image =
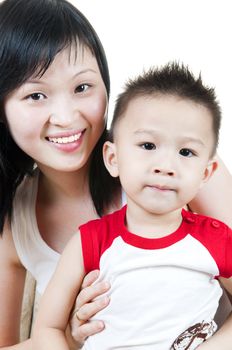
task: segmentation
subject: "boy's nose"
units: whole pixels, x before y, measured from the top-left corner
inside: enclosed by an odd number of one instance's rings
[[[165,167],[155,167],[154,169],[154,173],[164,175],[170,176],[174,176],[175,174],[174,170],[168,169],[163,168]]]
[[[178,167],[178,159],[176,158],[176,154],[175,149],[168,147],[163,147],[163,150],[162,148],[156,152],[154,152],[154,156],[152,159],[152,170],[153,174],[172,177],[176,175]]]

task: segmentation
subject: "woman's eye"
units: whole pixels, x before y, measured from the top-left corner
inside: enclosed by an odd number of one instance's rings
[[[153,143],[145,142],[147,143],[143,143],[141,146],[143,149],[148,150],[152,150],[156,149],[156,147],[154,143]]]
[[[33,93],[29,95],[28,94],[27,98],[32,100],[36,101],[46,98],[44,97],[46,96],[41,93]]]
[[[75,93],[79,93],[84,92],[89,88],[89,85],[87,84],[80,84],[82,85],[78,85],[75,90]]]
[[[185,157],[191,157],[195,155],[190,149],[184,148],[179,151],[180,155],[184,156]]]

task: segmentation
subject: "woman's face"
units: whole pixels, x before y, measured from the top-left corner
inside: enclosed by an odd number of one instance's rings
[[[46,167],[62,171],[74,171],[82,168],[87,162],[93,149],[100,137],[104,128],[107,109],[107,96],[105,86],[100,73],[96,59],[88,49],[80,49],[77,54],[75,49],[63,49],[56,57],[42,77],[36,75],[27,80],[24,84],[8,96],[5,101],[5,110],[7,122],[13,139],[22,150],[35,160],[38,165],[45,170]]]

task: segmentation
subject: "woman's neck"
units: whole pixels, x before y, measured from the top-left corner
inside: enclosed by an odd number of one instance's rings
[[[43,169],[40,169],[36,206],[36,215],[38,228],[43,239],[51,248],[60,253],[70,238],[77,230],[80,225],[90,220],[98,218],[89,190],[88,179],[88,171],[64,172],[58,172],[51,170],[42,172]]]
[[[57,171],[53,169],[44,169],[41,167],[38,168],[40,169],[39,186],[40,190],[38,192],[42,194],[52,201],[56,201],[63,198],[77,199],[87,195],[90,196],[89,189],[89,167],[87,166],[83,168],[73,172],[67,172]]]

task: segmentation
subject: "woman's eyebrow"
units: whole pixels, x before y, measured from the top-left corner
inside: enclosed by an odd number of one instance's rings
[[[93,69],[89,68],[85,69],[79,71],[72,76],[72,79],[74,79],[79,76],[86,73],[91,72],[95,74],[97,74],[97,71]],[[26,84],[39,84],[43,83],[43,76],[39,78],[37,77],[32,77],[28,79],[25,83]],[[45,79],[46,81],[46,78]]]

